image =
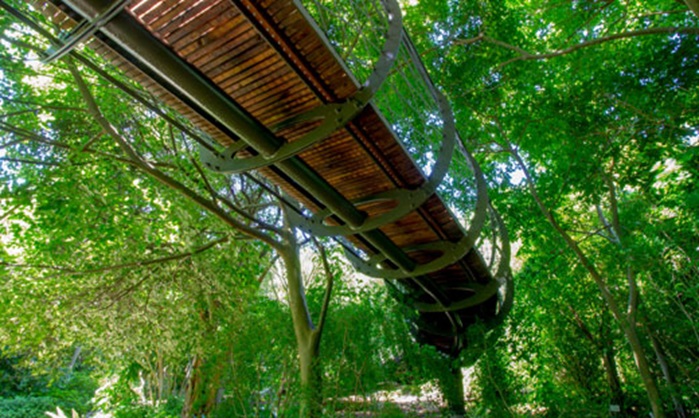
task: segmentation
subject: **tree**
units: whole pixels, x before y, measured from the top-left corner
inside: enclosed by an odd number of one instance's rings
[[[682,260],[696,260],[680,242],[697,229],[690,214],[695,208],[693,191],[696,148],[697,47],[697,19],[683,3],[626,4],[617,2],[569,3],[539,1],[529,4],[500,2],[435,6],[426,3],[415,6],[421,19],[405,20],[427,36],[420,37],[423,50],[440,51],[427,59],[450,92],[460,128],[479,141],[480,156],[489,168],[494,204],[504,210],[503,216],[522,243],[525,262],[522,278],[533,278],[527,267],[532,262],[540,284],[532,290],[546,292],[547,298],[535,298],[548,305],[584,277],[591,279],[627,343],[655,416],[663,416],[663,396],[672,400],[677,416],[684,416],[672,374],[684,368],[679,360],[673,367],[658,359],[665,358],[652,344],[646,321],[675,324],[676,315],[659,308],[677,300],[660,270],[673,269],[660,255],[680,250]],[[576,305],[558,312],[591,343],[598,346],[604,334],[594,337]],[[613,363],[607,352],[607,375],[614,381]],[[658,370],[664,370],[665,387],[657,387]],[[693,329],[693,319],[684,316],[682,329]],[[679,204],[674,186],[683,189]],[[657,298],[661,287],[669,299]],[[561,281],[562,287],[549,285],[552,280]],[[670,228],[677,239],[668,237],[666,228]],[[592,315],[607,316],[596,308]],[[697,377],[685,375],[688,383]]]
[[[13,46],[5,51],[3,71],[7,77],[3,94],[3,107],[6,113],[2,128],[6,135],[4,163],[11,178],[4,191],[9,200],[8,207],[27,207],[23,216],[32,218],[32,211],[44,208],[31,201],[31,192],[49,179],[64,186],[51,191],[59,203],[66,200],[63,196],[87,177],[95,180],[88,193],[102,210],[84,212],[80,221],[88,225],[94,216],[119,218],[133,215],[108,213],[110,204],[98,190],[113,191],[109,176],[126,171],[133,180],[131,187],[121,184],[116,188],[125,194],[114,197],[128,203],[134,194],[133,210],[151,219],[128,230],[96,229],[77,239],[74,229],[60,227],[61,210],[76,210],[70,206],[57,208],[50,226],[58,235],[44,238],[46,247],[36,249],[42,254],[64,241],[75,242],[75,248],[97,259],[107,253],[118,260],[125,254],[117,249],[143,254],[169,246],[164,240],[163,227],[178,232],[185,227],[195,229],[194,241],[210,240],[179,254],[118,264],[99,263],[95,259],[80,265],[75,263],[75,253],[59,249],[61,256],[45,265],[27,265],[26,268],[53,269],[68,275],[90,274],[186,259],[229,240],[254,239],[263,244],[252,246],[266,259],[267,249],[273,249],[286,266],[290,307],[297,339],[302,386],[307,394],[303,414],[319,414],[320,375],[317,371],[320,338],[327,312],[334,278],[325,259],[323,247],[318,247],[328,275],[327,291],[317,325],[311,320],[300,269],[299,248],[304,244],[292,227],[283,221],[283,199],[261,179],[253,176],[231,177],[208,175],[197,162],[193,142],[207,143],[202,135],[120,75],[100,68],[88,52],[72,54],[56,66],[30,66],[28,58],[47,49],[46,43],[13,28],[11,19],[4,15],[4,42]],[[210,323],[215,307],[229,302],[211,300],[216,295],[204,291],[194,306],[205,333],[218,326]],[[122,278],[103,291],[121,297],[135,290],[148,280],[147,275],[129,286]],[[165,216],[173,213],[161,209],[170,205],[169,201],[183,198],[190,202],[186,212],[175,214],[176,220]],[[196,369],[203,367],[201,357],[195,357],[193,364],[195,379],[190,382],[190,393],[199,392]],[[140,182],[155,182],[166,188],[155,191],[150,187],[139,187]],[[25,267],[24,263],[2,262],[5,268],[15,269]],[[237,283],[252,276],[236,268]],[[20,236],[32,233],[16,225],[13,232]],[[86,240],[99,248],[80,248],[80,242]],[[213,388],[204,390],[208,410]],[[40,77],[49,83],[26,82],[32,77]],[[247,264],[255,260],[248,251],[245,255]],[[122,91],[114,95],[114,85]]]

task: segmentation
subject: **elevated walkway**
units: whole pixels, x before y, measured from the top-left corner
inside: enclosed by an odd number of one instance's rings
[[[293,221],[298,228],[315,235],[336,237],[359,272],[385,280],[393,295],[417,312],[413,320],[417,340],[454,355],[465,346],[465,331],[474,321],[498,322],[511,304],[512,294],[509,265],[509,242],[501,221],[489,204],[483,174],[458,137],[449,105],[433,84],[401,22],[401,13],[396,1],[244,0],[144,0],[122,1],[93,0],[35,1],[39,10],[61,24],[68,35],[48,53],[56,60],[89,38],[90,46],[206,133],[211,142],[202,144],[201,159],[208,168],[226,175],[256,170],[293,199]]]

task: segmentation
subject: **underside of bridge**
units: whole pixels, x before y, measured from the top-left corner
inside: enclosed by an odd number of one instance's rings
[[[131,0],[56,0],[34,2],[34,7],[63,30],[60,39],[44,31],[54,45],[44,57],[48,62],[69,54],[80,58],[74,47],[84,43],[193,123],[202,134],[201,159],[209,169],[227,175],[255,171],[284,190],[294,226],[312,235],[334,237],[345,249],[349,260],[360,273],[385,280],[392,294],[416,313],[412,318],[416,339],[455,356],[466,346],[466,329],[479,320],[492,325],[502,320],[512,302],[508,238],[502,223],[488,201],[483,174],[459,137],[448,102],[432,82],[401,22],[401,12],[395,0],[355,0],[333,1],[307,0]],[[465,183],[440,194],[442,183],[465,178]],[[453,213],[456,207],[469,213]]]

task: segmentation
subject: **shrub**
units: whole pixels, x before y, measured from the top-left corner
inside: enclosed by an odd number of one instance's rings
[[[58,406],[65,410],[69,410],[72,408],[62,401],[48,396],[17,396],[13,398],[0,398],[0,417],[5,418],[46,418],[46,411],[55,411]]]

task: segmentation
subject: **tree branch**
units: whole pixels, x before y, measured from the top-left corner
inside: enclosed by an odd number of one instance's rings
[[[327,254],[324,247],[312,236],[312,241],[318,250],[326,277],[326,287],[317,325],[313,333],[314,342],[312,343],[317,347],[319,345],[326,320],[327,314],[328,311],[335,278],[332,272],[327,258]]]
[[[258,225],[260,229],[265,230],[279,234],[281,232],[276,228],[260,220],[226,198],[216,191],[211,185],[205,172],[192,156],[190,158],[190,162],[195,168],[204,183],[206,188],[214,202],[220,202],[240,216]]]
[[[48,166],[60,166],[62,163],[34,160],[16,158],[4,157],[0,157],[0,161],[3,161],[15,163],[28,164]]]
[[[177,191],[186,198],[209,212],[231,227],[246,235],[260,240],[275,248],[280,248],[281,244],[266,234],[232,217],[224,211],[214,202],[203,197],[193,190],[182,183],[159,170],[152,164],[146,162],[116,130],[102,114],[93,96],[74,63],[69,59],[65,61],[87,105],[88,110],[102,128],[120,147],[125,154],[133,161],[135,166],[161,183]]]
[[[16,204],[12,206],[0,216],[0,221],[2,221],[13,214],[19,209],[21,205],[20,204]]]
[[[580,316],[578,312],[574,309],[572,305],[568,304],[567,306],[573,315],[574,321],[577,326],[586,337],[595,347],[599,349],[604,349],[601,345],[593,335]]]
[[[609,35],[576,44],[570,47],[545,53],[535,54],[527,51],[521,48],[493,38],[482,33],[473,38],[462,40],[454,40],[453,45],[470,45],[480,41],[484,41],[518,53],[518,56],[497,65],[498,70],[499,69],[518,61],[546,60],[550,58],[566,55],[585,48],[616,40],[649,35],[668,34],[682,33],[689,34],[699,34],[699,28],[675,27],[658,27],[638,30]],[[699,0],[687,0],[694,2],[699,3]]]
[[[699,0],[684,0],[684,2],[696,17],[699,17]]]
[[[96,150],[89,147],[89,143],[94,142],[94,139],[105,133],[101,131],[91,138],[81,149],[77,149],[71,145],[58,141],[47,139],[33,132],[15,126],[0,122],[0,130],[12,133],[30,141],[34,141],[54,147],[71,151],[78,151],[82,153],[93,154],[111,160],[122,162],[136,167],[136,162],[120,156]],[[163,166],[168,167],[169,163],[147,162],[155,167]],[[19,162],[32,163],[37,164],[36,161],[26,160],[28,161],[16,161]],[[20,142],[25,141],[18,141],[10,145],[15,145]],[[59,165],[58,162],[52,165]]]
[[[279,257],[279,255],[275,253],[274,255],[260,276],[258,277],[257,282],[261,285],[264,279],[270,271],[275,264]],[[264,256],[260,256],[260,258],[264,258]]]
[[[67,267],[47,265],[37,265],[15,264],[4,262],[0,262],[1,266],[27,269],[31,268],[56,270],[67,275],[82,275],[100,273],[128,268],[141,267],[158,264],[163,264],[169,262],[191,257],[206,251],[221,243],[229,241],[229,237],[222,237],[222,238],[212,241],[205,245],[188,252],[171,255],[150,260],[132,262],[83,270],[77,270]]]
[[[621,246],[621,242],[623,234],[619,215],[618,210],[618,204],[616,194],[616,188],[613,181],[606,173],[602,173],[603,180],[608,189],[610,208],[612,216],[612,221],[613,231],[616,236]],[[613,162],[612,165],[613,168]]]
[[[602,236],[610,241],[615,244],[619,245],[620,243],[617,235],[613,227],[609,222],[603,212],[601,205],[597,203],[596,208],[598,218],[603,225],[602,230],[608,230],[611,236],[601,235]]]
[[[611,177],[605,173],[601,173],[608,191],[612,220],[613,232],[616,237],[617,243],[622,250],[625,246],[624,241],[625,241],[618,210],[618,201],[616,193],[616,187]],[[632,260],[629,256],[625,256],[626,270],[626,278],[629,289],[629,293],[627,305],[627,314],[630,323],[634,326],[636,325],[638,301],[639,301],[639,291],[635,277]],[[612,170],[614,165],[612,160]]]

